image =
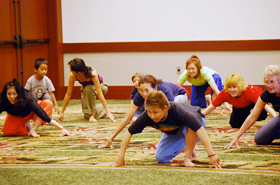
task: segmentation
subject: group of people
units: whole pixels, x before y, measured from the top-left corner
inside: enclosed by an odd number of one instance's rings
[[[130,94],[131,104],[129,111],[114,132],[100,148],[112,147],[113,140],[127,125],[132,123],[123,136],[121,147],[115,166],[125,165],[124,157],[127,146],[133,134],[141,133],[145,127],[150,126],[161,131],[161,136],[158,143],[155,156],[159,163],[168,163],[180,152],[185,151],[184,165],[188,167],[194,166],[193,160],[197,157],[194,147],[199,140],[202,142],[214,167],[221,168],[219,158],[213,150],[205,128],[205,116],[224,103],[226,109],[232,110],[229,123],[234,128],[240,128],[233,140],[224,148],[229,148],[236,144],[239,148],[239,139],[256,121],[265,120],[268,112],[273,118],[256,133],[254,141],[258,144],[269,144],[274,140],[280,138],[280,118],[274,110],[280,112],[280,65],[270,65],[265,69],[264,78],[266,88],[264,92],[260,87],[247,84],[240,74],[232,74],[227,77],[223,86],[221,76],[210,68],[202,65],[200,60],[195,54],[186,61],[186,69],[179,78],[177,83],[164,82],[151,75],[145,75],[138,73],[132,76],[132,81],[135,87]],[[2,131],[6,135],[27,135],[39,138],[36,130],[47,122],[61,130],[63,136],[72,135],[57,122],[64,120],[64,112],[70,100],[75,80],[81,84],[81,100],[84,117],[92,123],[105,116],[115,122],[115,118],[109,110],[104,96],[108,91],[108,87],[96,69],[86,66],[84,61],[77,57],[68,63],[71,72],[68,83],[68,88],[63,101],[62,109],[60,111],[53,91],[55,90],[50,80],[46,75],[49,63],[44,59],[40,58],[35,61],[35,75],[29,78],[24,88],[16,79],[5,85],[0,97],[0,113],[6,110],[7,116]],[[190,99],[190,105],[187,104],[189,94],[182,85],[187,81],[192,84]],[[53,105],[59,116],[56,122],[51,117]],[[96,95],[103,104],[95,105]],[[211,95],[204,95],[209,86],[211,90]],[[35,120],[33,126],[29,125],[31,119]],[[267,103],[271,103],[274,109],[270,107]]]

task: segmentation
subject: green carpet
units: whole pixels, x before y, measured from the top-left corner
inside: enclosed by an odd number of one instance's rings
[[[96,123],[90,123],[83,118],[81,109],[80,100],[71,100],[65,112],[65,121],[60,123],[69,131],[74,135],[70,137],[59,137],[60,131],[52,126],[46,125],[38,129],[37,133],[41,135],[41,138],[33,138],[26,136],[5,137],[2,132],[0,135],[0,184],[29,184],[33,182],[37,184],[93,184],[142,184],[172,184],[176,181],[177,185],[189,182],[191,184],[223,184],[227,183],[234,184],[280,184],[280,140],[274,141],[271,145],[263,146],[256,145],[253,140],[254,135],[258,129],[268,121],[271,117],[264,121],[257,122],[254,127],[247,131],[241,139],[240,149],[234,148],[227,150],[223,149],[231,140],[236,133],[236,129],[232,129],[228,123],[230,115],[228,111],[218,110],[214,111],[206,117],[206,129],[212,144],[214,150],[220,158],[222,165],[222,170],[217,170],[211,165],[201,141],[197,144],[196,151],[199,157],[194,161],[196,168],[187,168],[183,166],[183,153],[180,154],[167,164],[157,164],[155,157],[155,145],[158,141],[160,137],[160,132],[151,128],[146,128],[141,134],[137,134],[133,136],[126,153],[126,166],[122,168],[114,168],[110,166],[114,163],[118,154],[124,130],[117,136],[113,144],[114,149],[97,149],[110,135],[121,122],[129,108],[130,104],[130,100],[107,100],[109,107],[116,119],[115,123],[101,119]],[[0,114],[0,126],[2,129],[6,113]],[[56,119],[58,115],[53,112],[53,118]],[[59,104],[61,107],[61,100]]]

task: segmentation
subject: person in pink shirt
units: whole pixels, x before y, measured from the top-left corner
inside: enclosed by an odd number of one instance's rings
[[[217,107],[218,107],[225,102],[231,103],[233,107],[229,123],[234,128],[240,128],[254,107],[258,99],[262,92],[262,88],[258,86],[248,85],[244,80],[240,74],[230,74],[226,79],[224,84],[225,88],[218,94],[215,100],[213,100],[212,104],[206,108],[203,112],[205,116],[207,115]],[[257,121],[265,120],[267,117],[267,112],[274,117],[277,116],[274,110],[270,106],[266,104],[264,108],[258,118]]]

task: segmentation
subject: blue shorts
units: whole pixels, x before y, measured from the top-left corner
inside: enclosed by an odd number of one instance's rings
[[[207,107],[207,103],[205,97],[205,93],[207,90],[209,86],[209,85],[207,82],[205,85],[199,86],[192,85],[191,91],[190,104],[190,105],[197,106],[202,107],[200,108],[205,108]],[[213,77],[215,82],[217,86],[220,91],[224,89],[223,87],[222,80],[219,74],[213,74]],[[213,94],[213,90],[211,88],[211,95]]]

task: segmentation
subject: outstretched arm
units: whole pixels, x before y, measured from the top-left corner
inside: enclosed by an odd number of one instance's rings
[[[271,116],[276,117],[277,115],[273,108],[266,104],[264,108]]]
[[[255,105],[252,111],[248,117],[246,119],[237,133],[234,138],[225,148],[227,149],[231,148],[232,145],[236,144],[237,148],[239,148],[239,138],[255,123],[259,116],[265,105],[265,102],[259,97],[256,104]]]
[[[74,74],[73,76],[72,72],[69,77],[68,86],[67,91],[64,98],[62,108],[60,112],[59,118],[56,120],[64,121],[64,112],[71,98],[72,92],[74,87],[74,83],[76,80],[76,78]]]
[[[125,153],[130,140],[132,136],[129,132],[127,129],[122,140],[121,146],[118,158],[117,157],[116,164],[112,166],[116,167],[123,166],[125,165]]]
[[[61,136],[71,136],[71,134],[62,126],[54,120],[52,119],[50,123],[52,125],[61,130]]]
[[[208,158],[209,157],[211,162],[214,166],[214,167],[219,169],[221,168],[220,164],[220,160],[216,154],[215,154],[213,150],[208,136],[204,128],[202,127],[196,132],[199,138],[203,144],[208,154]]]
[[[94,83],[94,85],[96,89],[98,97],[103,105],[106,111],[107,120],[107,122],[109,118],[110,119],[114,122],[115,122],[115,118],[114,117],[109,110],[106,100],[102,92],[101,86],[98,78],[98,73],[95,69],[94,71],[93,69],[92,74],[95,77],[92,77],[92,79]]]
[[[211,104],[212,105],[210,105],[205,109],[201,112],[206,116],[216,108]]]
[[[212,82],[213,83],[209,84],[211,88],[214,92],[212,96],[212,100],[214,100],[220,92],[220,91],[217,86],[215,82],[216,81]],[[224,102],[225,106],[226,109],[231,110],[232,110],[230,106],[227,102]]]
[[[219,94],[220,91],[217,86],[215,81],[214,81],[210,84],[209,84],[211,88],[211,89],[215,92],[213,93],[217,95],[213,98],[215,99],[215,97]]]
[[[114,133],[111,136],[108,140],[107,140],[105,145],[98,147],[101,148],[110,148],[108,147],[112,148],[112,142],[117,135],[129,124],[132,119],[132,118],[134,114],[138,108],[138,106],[137,106],[133,103],[130,108],[124,119],[122,121],[118,126]]]

